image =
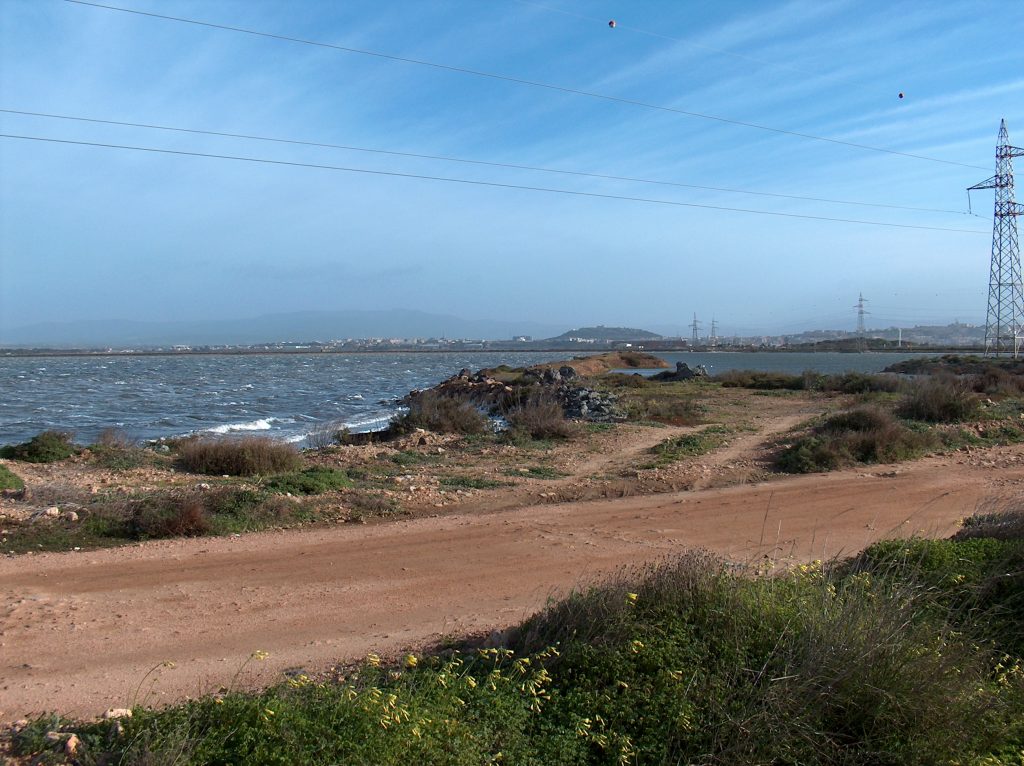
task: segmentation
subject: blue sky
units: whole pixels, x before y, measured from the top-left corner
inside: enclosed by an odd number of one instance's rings
[[[980,234],[879,227],[199,158],[0,139],[0,323],[9,327],[51,319],[217,319],[291,310],[405,307],[464,316],[532,320],[572,326],[600,323],[682,330],[695,312],[707,323],[715,315],[722,334],[854,326],[857,294],[869,298],[869,326],[984,319],[990,248],[992,192],[975,194],[976,217],[966,216],[966,187],[992,175],[998,120],[1006,118],[1013,144],[1024,144],[1024,3],[847,1],[739,2],[520,0],[287,2],[263,0],[109,0],[109,4],[463,67],[961,163],[974,167],[920,160],[415,65],[51,0],[0,0],[0,108],[304,140],[749,190],[949,210],[941,213],[861,207],[549,174],[346,151],[0,114],[2,133],[335,165],[751,209],[984,232]]]

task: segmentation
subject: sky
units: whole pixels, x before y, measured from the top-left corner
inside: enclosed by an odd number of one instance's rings
[[[1024,147],[1024,3],[993,1],[794,0],[781,2],[642,0],[344,0],[101,0],[111,5],[326,44],[313,45],[55,0],[0,0],[0,109],[293,140],[702,186],[927,209],[923,211],[774,197],[321,147],[113,125],[0,112],[0,134],[220,155],[583,192],[590,196],[0,137],[0,327],[85,319],[214,320],[286,311],[408,308],[467,317],[538,321],[571,327],[595,324],[686,330],[694,315],[721,335],[855,327],[857,295],[867,298],[868,327],[984,320],[991,244],[992,191],[972,192],[972,216],[965,188],[992,176],[999,119],[1006,118],[1012,143]],[[587,95],[326,47],[339,46],[597,94]],[[739,212],[721,207],[901,225],[887,226]],[[644,198],[683,204],[657,204],[608,197]]]

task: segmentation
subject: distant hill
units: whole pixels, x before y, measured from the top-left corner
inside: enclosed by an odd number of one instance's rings
[[[569,341],[574,339],[598,341],[634,341],[657,340],[662,338],[662,336],[652,332],[640,329],[620,327],[607,327],[600,325],[594,327],[584,327],[570,330],[549,340],[556,341]]]
[[[179,345],[216,345],[343,340],[349,338],[422,338],[441,337],[486,340],[511,338],[518,335],[545,337],[558,327],[531,321],[489,319],[475,320],[403,309],[367,311],[359,310],[315,311],[269,314],[246,319],[155,322],[120,320],[100,320],[61,323],[53,322],[0,329],[0,345],[30,347],[122,348]]]

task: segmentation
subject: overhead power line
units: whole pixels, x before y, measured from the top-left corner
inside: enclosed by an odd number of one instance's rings
[[[182,17],[160,14],[83,0],[64,0],[64,2],[158,19],[306,45],[416,65],[571,94],[722,123],[869,151],[975,169],[989,169],[984,167],[917,154],[795,131],[657,104],[548,83],[511,76],[364,49],[345,46]]]
[[[963,215],[970,215],[966,211],[962,211],[837,199],[692,184],[688,183],[595,173],[517,164],[382,149],[266,136],[122,121],[0,108],[1,113],[173,132],[269,142],[321,148],[326,148],[419,159],[424,159],[582,177],[729,193],[795,200],[910,211]]]
[[[984,231],[893,223],[741,208],[649,198],[496,182],[331,165],[299,162],[158,148],[61,139],[46,137],[0,133],[0,138],[114,149],[255,163],[282,166],[308,168],[363,174],[518,190],[681,207],[744,213],[790,218],[877,226],[894,228],[977,234],[988,234]]]

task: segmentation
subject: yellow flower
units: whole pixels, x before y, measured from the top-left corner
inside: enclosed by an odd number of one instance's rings
[[[631,643],[631,649],[633,653],[638,653],[644,648],[644,644],[639,640],[633,640]]]
[[[628,603],[633,604],[637,602],[638,597],[638,593],[627,593],[626,597]]]
[[[380,656],[374,653],[371,653],[366,656],[366,663],[373,667],[379,667],[381,663],[381,659]]]
[[[260,661],[264,661],[270,656],[269,653],[263,650],[256,650],[249,656],[253,659]]]
[[[407,654],[404,659],[405,667],[410,669],[416,667],[418,663],[418,660],[416,656],[412,654]]]

